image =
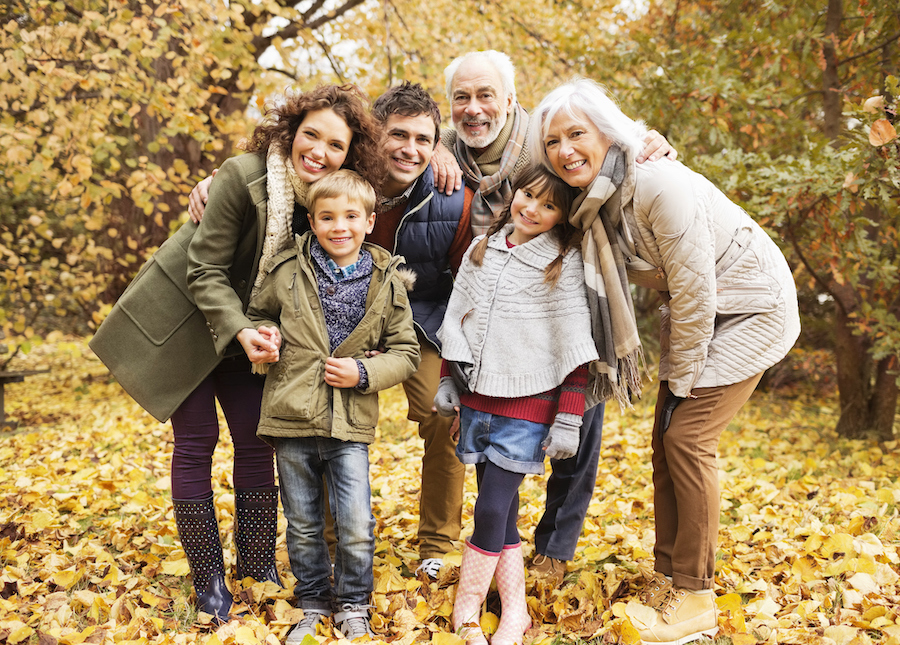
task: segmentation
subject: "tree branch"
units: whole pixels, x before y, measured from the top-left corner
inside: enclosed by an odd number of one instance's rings
[[[788,220],[788,225],[786,229],[787,234],[792,247],[801,263],[810,274],[819,286],[834,299],[845,315],[849,315],[849,309],[831,286],[812,266],[801,249],[801,247],[794,234],[795,227],[800,225],[800,221],[793,223]],[[818,204],[826,199],[825,194],[817,198],[813,203],[803,210],[800,220],[805,219],[814,209]]]
[[[341,6],[313,20],[309,20],[305,17],[310,14],[313,8],[305,12],[303,21],[292,23],[283,29],[269,36],[257,36],[252,39],[251,44],[259,55],[268,48],[275,39],[289,40],[297,37],[302,30],[306,29],[313,30],[329,22],[338,18],[365,1],[366,0],[346,0]],[[321,7],[323,0],[316,0],[313,6],[317,9]]]
[[[313,36],[313,38],[321,48],[325,54],[330,64],[332,69],[341,83],[346,83],[346,77],[343,71],[331,52],[330,48],[324,40],[321,41]]]
[[[840,66],[844,64],[869,55],[881,49],[895,41],[900,40],[900,32],[897,32],[881,43],[865,51],[845,59],[838,61],[836,65]]]

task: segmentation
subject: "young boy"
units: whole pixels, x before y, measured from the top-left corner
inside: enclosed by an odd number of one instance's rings
[[[287,527],[287,543],[292,571],[298,581],[294,591],[305,617],[288,633],[287,645],[298,644],[335,610],[334,625],[346,639],[372,635],[368,619],[368,602],[373,589],[374,525],[368,476],[368,444],[373,442],[378,415],[378,391],[398,384],[414,373],[419,363],[419,349],[406,290],[396,266],[402,261],[378,246],[362,241],[374,224],[375,193],[371,186],[353,171],[339,170],[313,183],[308,196],[310,231],[298,237],[296,247],[278,255],[248,311],[248,317],[281,348],[259,362],[275,362],[267,372],[258,434],[274,445]],[[323,475],[338,538],[332,589],[330,559],[324,536]],[[366,351],[378,348],[381,352],[366,358]]]

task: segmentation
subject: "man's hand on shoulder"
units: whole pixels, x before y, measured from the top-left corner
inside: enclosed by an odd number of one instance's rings
[[[431,165],[433,170],[435,187],[438,191],[450,195],[455,191],[460,189],[462,185],[462,171],[456,159],[455,155],[439,142],[435,150],[431,160]]]
[[[209,197],[209,188],[215,175],[219,169],[213,169],[211,175],[200,181],[192,190],[189,196],[189,207],[188,212],[191,220],[195,223],[199,224],[202,219],[206,204]]]
[[[678,153],[662,135],[655,130],[651,130],[646,135],[644,139],[644,148],[641,153],[637,156],[636,161],[642,163],[647,160],[654,161],[666,157],[671,160],[676,160]]]

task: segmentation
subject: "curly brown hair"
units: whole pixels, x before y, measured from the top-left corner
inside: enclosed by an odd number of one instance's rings
[[[545,269],[545,282],[555,287],[561,275],[563,259],[570,249],[581,244],[582,232],[568,221],[568,216],[578,192],[553,173],[538,164],[531,163],[516,173],[512,181],[512,195],[502,211],[493,221],[486,235],[471,251],[470,259],[477,267],[482,265],[489,238],[512,220],[511,203],[516,191],[520,189],[530,189],[539,194],[547,194],[550,201],[559,208],[563,215],[562,220],[550,230],[560,245],[559,255]]]
[[[293,141],[297,131],[308,113],[329,108],[344,120],[353,134],[346,159],[341,167],[356,171],[379,192],[386,175],[387,161],[381,144],[382,136],[382,125],[368,112],[368,101],[365,95],[355,84],[319,86],[307,92],[286,94],[283,102],[267,107],[262,121],[255,129],[244,149],[249,152],[265,155],[273,144],[278,146],[286,157],[290,158]]]

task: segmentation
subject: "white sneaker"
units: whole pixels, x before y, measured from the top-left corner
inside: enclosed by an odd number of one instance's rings
[[[416,570],[416,574],[423,572],[431,579],[436,579],[440,570],[443,566],[443,562],[442,558],[428,558],[424,560]]]
[[[325,618],[331,614],[309,609],[311,610],[304,610],[304,617],[295,625],[286,638],[285,645],[299,645],[307,635],[315,636],[317,625],[323,623]]]
[[[373,640],[375,636],[370,627],[368,609],[371,607],[367,605],[355,605],[347,603],[341,606],[341,611],[334,614],[335,629],[342,637],[351,641],[366,636]]]

